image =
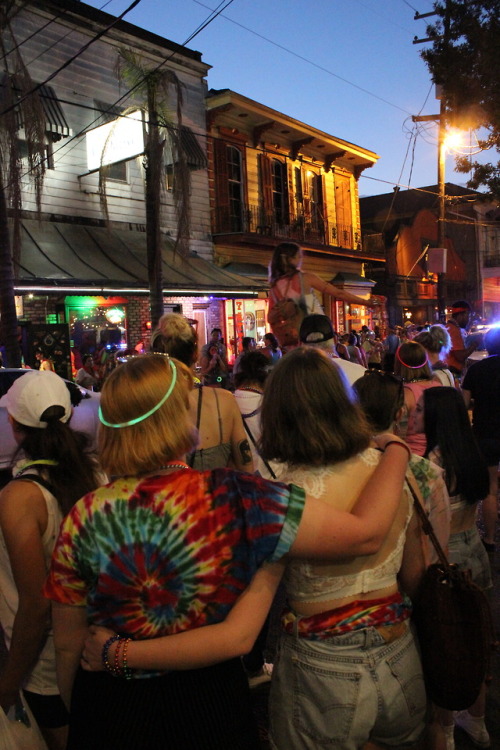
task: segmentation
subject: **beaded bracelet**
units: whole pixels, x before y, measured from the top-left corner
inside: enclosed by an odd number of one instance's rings
[[[109,650],[111,646],[115,641],[119,641],[121,637],[119,635],[115,634],[108,639],[104,644],[102,650],[102,657],[101,655],[102,662],[106,670],[107,671],[114,676],[117,676],[115,670],[115,665],[109,661]]]
[[[124,638],[120,637],[117,642],[114,657],[113,672],[114,676],[118,677],[122,676],[122,671],[120,665],[120,651],[124,642]]]
[[[127,658],[128,645],[132,639],[129,638],[124,639],[122,662],[122,666],[121,670],[122,672],[122,676],[126,679],[132,679],[132,670],[128,667]]]
[[[384,452],[390,445],[398,445],[402,447],[407,451],[409,460],[410,460],[412,455],[409,446],[403,442],[399,440],[390,440],[385,444],[384,448]]]

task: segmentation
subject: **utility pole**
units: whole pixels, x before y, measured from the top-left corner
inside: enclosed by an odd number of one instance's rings
[[[446,234],[445,229],[445,206],[446,202],[445,185],[445,164],[446,152],[445,145],[446,123],[446,110],[443,98],[440,98],[440,114],[423,116],[412,116],[412,122],[435,121],[438,125],[438,164],[437,175],[439,204],[438,213],[438,247],[442,248],[444,255]],[[437,295],[438,317],[440,323],[446,323],[445,282],[445,273],[440,271],[437,275]],[[444,39],[447,40],[449,27],[448,14],[448,6],[446,2],[446,10],[444,22]],[[432,12],[421,14],[416,12],[413,20],[417,20],[438,14]],[[417,44],[432,41],[428,38],[422,39],[415,37],[412,44]]]

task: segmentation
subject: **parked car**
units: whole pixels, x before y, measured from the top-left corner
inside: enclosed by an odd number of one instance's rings
[[[65,380],[66,384],[70,392],[73,411],[70,424],[73,429],[86,433],[90,437],[92,447],[96,448],[97,429],[99,424],[98,413],[100,395],[84,388],[70,381]],[[5,407],[0,407],[0,471],[9,470],[16,445],[8,419],[8,414]],[[0,368],[0,397],[4,395],[16,379],[31,371],[27,369],[15,368]]]

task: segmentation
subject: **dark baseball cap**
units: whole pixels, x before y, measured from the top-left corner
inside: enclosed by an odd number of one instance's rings
[[[301,323],[299,335],[301,342],[307,344],[314,344],[324,342],[333,339],[335,333],[331,321],[326,315],[316,314],[312,314],[305,317]]]

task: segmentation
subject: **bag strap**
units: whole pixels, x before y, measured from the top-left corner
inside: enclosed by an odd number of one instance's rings
[[[259,456],[263,462],[270,474],[273,479],[277,479],[277,477],[267,460],[262,457],[259,452],[256,442],[252,433],[246,421],[246,417],[250,415],[243,415],[243,424],[246,431]]]
[[[288,292],[293,279],[293,276],[288,278],[288,282],[283,296],[279,297],[278,296],[276,292],[276,285],[272,286],[269,292],[273,295],[273,299],[275,304],[280,301],[286,300],[288,297]],[[278,281],[280,280],[279,278]]]
[[[201,383],[198,389],[198,395],[197,414],[196,429],[199,430],[200,423],[201,419],[201,413],[203,393],[203,386]],[[194,450],[187,459],[188,466],[191,468],[194,468],[194,462],[195,458],[196,450]]]
[[[447,557],[436,536],[423,505],[423,499],[418,484],[412,471],[408,468],[406,476],[406,480],[414,500],[414,506],[421,520],[423,532],[428,535],[437,553],[439,560],[447,571],[450,566]]]

